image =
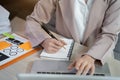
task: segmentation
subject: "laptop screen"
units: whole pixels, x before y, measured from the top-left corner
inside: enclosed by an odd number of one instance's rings
[[[118,77],[114,77],[106,76],[108,77],[104,76],[84,76],[70,75],[64,75],[50,74],[20,74],[17,76],[18,80],[120,80],[120,78]]]

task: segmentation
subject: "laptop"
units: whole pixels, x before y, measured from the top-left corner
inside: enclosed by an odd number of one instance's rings
[[[112,77],[108,76],[110,77],[106,76],[84,76],[70,75],[65,75],[51,74],[20,74],[17,76],[18,80],[120,80],[120,77]]]
[[[52,60],[38,60],[34,61],[31,71],[31,73],[38,74],[61,74],[59,75],[64,74],[69,74],[72,75],[70,74],[75,75],[77,71],[74,67],[72,70],[68,70],[68,67],[71,62],[70,61],[66,61]],[[96,65],[98,64],[95,65],[96,67],[95,71],[94,76],[110,76],[110,72],[107,62],[104,66]],[[86,74],[89,75],[89,74],[90,73]]]

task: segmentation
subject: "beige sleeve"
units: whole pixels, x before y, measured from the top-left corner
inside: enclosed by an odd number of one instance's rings
[[[42,29],[40,24],[42,23],[40,22],[47,23],[50,21],[52,15],[54,15],[56,7],[56,1],[58,0],[40,0],[35,6],[34,10],[31,15],[27,16],[26,25],[26,34],[30,41],[33,47],[37,46],[38,45],[44,40],[49,37],[46,32]]]
[[[115,48],[115,44],[116,44],[118,38],[118,34],[120,31],[120,7],[119,3],[120,5],[120,0],[111,0],[109,4],[109,6],[106,12],[104,21],[103,22],[103,26],[101,26],[101,33],[98,34],[100,35],[98,35],[94,44],[88,51],[89,52],[85,53],[93,57],[98,60],[100,60],[103,65],[106,61],[107,56],[109,56],[112,52],[113,54],[113,49]]]

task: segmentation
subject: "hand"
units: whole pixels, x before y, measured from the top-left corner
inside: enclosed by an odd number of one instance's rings
[[[46,51],[48,53],[54,53],[58,51],[60,49],[65,45],[67,44],[65,42],[61,40],[57,40],[52,38],[48,38],[44,40],[41,45],[42,45],[42,46]]]
[[[82,75],[80,74],[85,75],[90,71],[90,75],[93,75],[95,70],[95,64],[94,66],[95,58],[94,60],[91,56],[87,55],[85,55],[83,56],[80,58],[75,60],[77,61],[75,61],[69,65],[68,69],[72,69],[74,66],[77,71],[77,73],[75,74],[80,75]]]

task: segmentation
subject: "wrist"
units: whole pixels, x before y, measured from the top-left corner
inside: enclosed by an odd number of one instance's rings
[[[85,54],[84,56],[91,59],[95,62],[96,59],[93,57],[89,55]]]

